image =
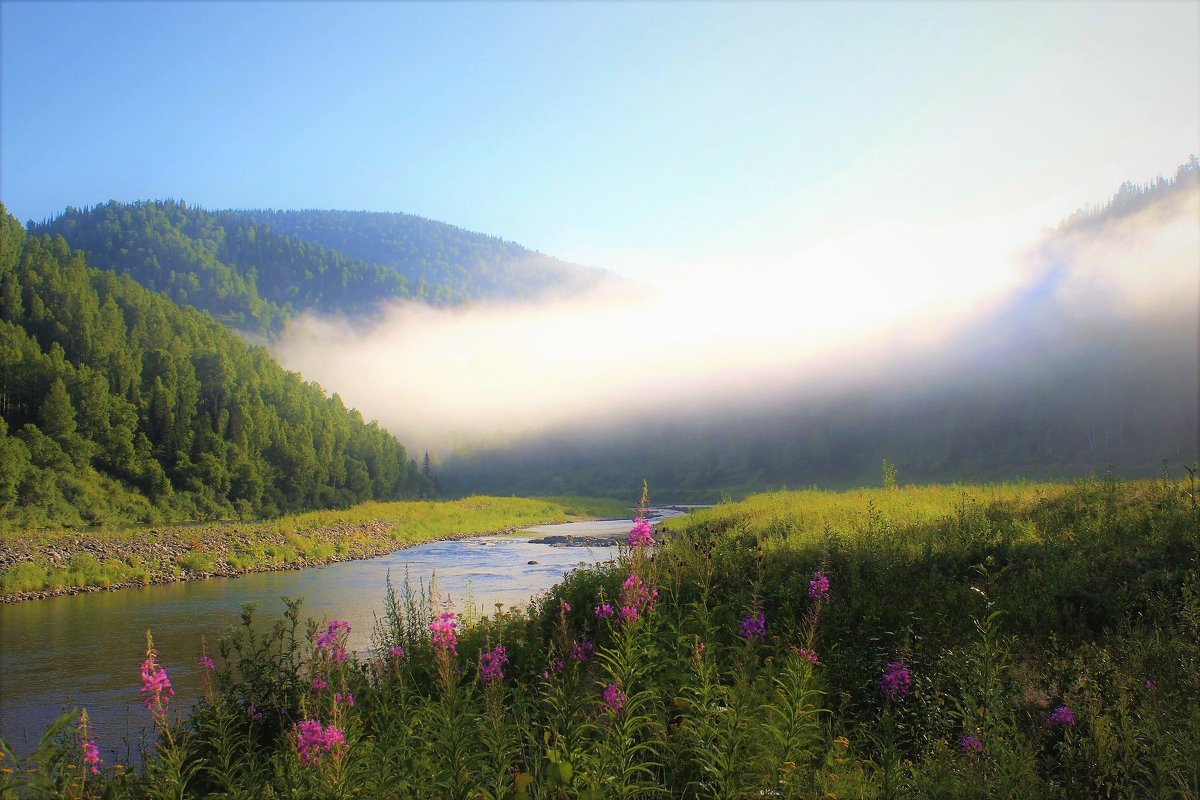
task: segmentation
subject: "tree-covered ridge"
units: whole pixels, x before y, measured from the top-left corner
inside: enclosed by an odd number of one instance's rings
[[[81,251],[72,251],[63,238],[28,236],[0,204],[0,523],[19,525],[269,515],[310,508],[343,506],[369,499],[394,499],[425,495],[431,486],[394,437],[315,385],[279,367],[262,348],[250,346],[204,313],[177,305],[126,277],[89,267]]]
[[[91,265],[127,274],[147,288],[167,294],[173,301],[202,309],[232,327],[264,333],[275,330],[293,313],[306,310],[354,314],[369,311],[378,301],[412,296],[406,278],[392,270],[348,257],[316,244],[282,235],[232,212],[210,212],[175,201],[120,203],[114,201],[87,209],[69,208],[53,220],[29,226],[34,235],[62,235],[71,247],[82,250]]]
[[[1067,232],[1101,224],[1135,213],[1152,205],[1176,196],[1181,196],[1188,191],[1195,191],[1200,183],[1200,162],[1194,154],[1188,162],[1179,166],[1173,179],[1160,176],[1141,185],[1126,180],[1105,204],[1097,208],[1086,208],[1078,210],[1059,225],[1059,232]]]
[[[247,219],[293,237],[318,244],[368,262],[384,265],[404,275],[419,296],[442,304],[494,299],[527,299],[555,291],[576,292],[597,284],[607,275],[605,271],[573,264],[527,249],[515,243],[416,216],[398,213],[322,210],[255,210],[241,212]]]

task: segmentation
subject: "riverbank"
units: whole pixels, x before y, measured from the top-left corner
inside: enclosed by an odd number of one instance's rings
[[[541,499],[472,497],[453,501],[417,501],[363,504],[347,510],[311,512],[258,523],[233,522],[106,530],[10,531],[0,533],[0,603],[13,603],[54,596],[301,568],[371,558],[426,542],[514,532],[530,526],[624,513],[627,509],[619,502],[576,498]]]

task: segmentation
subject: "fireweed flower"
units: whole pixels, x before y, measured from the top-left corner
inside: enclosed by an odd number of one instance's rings
[[[549,681],[552,677],[557,675],[562,672],[565,667],[564,662],[560,659],[555,659],[547,668],[543,670],[541,676],[543,680]]]
[[[909,693],[911,686],[911,672],[898,662],[890,662],[885,669],[884,674],[878,684],[878,689],[886,701],[893,702],[901,699]]]
[[[340,633],[344,631],[347,636],[352,628],[347,621],[335,620],[330,622],[326,630],[317,635],[315,643],[318,652],[328,650],[332,662],[341,663],[346,661],[348,655],[343,643],[344,639]]]
[[[808,593],[811,599],[822,601],[828,601],[830,594],[830,585],[829,578],[820,571],[814,571],[812,579],[809,584]]]
[[[506,649],[503,645],[498,645],[493,650],[480,652],[480,677],[485,688],[495,681],[504,677],[502,667],[509,662]]]
[[[582,663],[588,661],[594,651],[594,643],[588,641],[580,642],[573,640],[571,649],[570,658],[575,661]]]
[[[206,655],[201,655],[197,661],[198,665],[203,669],[210,672],[215,670],[215,664],[212,658]]]
[[[980,754],[983,750],[983,743],[978,737],[971,735],[965,735],[960,738],[960,745],[962,752],[970,754]]]
[[[1076,722],[1073,711],[1070,707],[1064,705],[1057,707],[1047,720],[1047,725],[1061,727],[1065,728],[1074,726]]]
[[[565,600],[560,600],[560,612],[564,615],[568,613],[572,610],[572,606]]]
[[[621,591],[619,617],[622,622],[634,622],[642,615],[652,612],[656,605],[658,590],[649,588],[638,576],[631,574],[623,583]]]
[[[815,651],[807,648],[799,648],[798,653],[799,657],[806,660],[815,667],[821,664]]]
[[[348,692],[343,694],[339,692],[334,694],[334,701],[335,705],[344,705],[351,708],[355,705],[353,694]]]
[[[321,691],[328,688],[328,682],[320,677],[313,677],[311,681],[312,691]]]
[[[89,736],[88,716],[85,708],[81,713],[76,735],[81,748],[85,768],[91,775],[98,775],[100,771],[101,759],[98,748],[93,738]]]
[[[315,762],[321,758],[322,751],[333,754],[335,758],[339,757],[346,747],[344,735],[335,725],[323,726],[319,720],[302,720],[296,724],[297,737],[296,748],[301,764],[307,765]]]
[[[741,621],[741,627],[740,636],[745,640],[754,639],[761,640],[765,638],[765,616],[762,612],[755,616],[748,616]]]
[[[437,655],[452,655],[457,657],[456,613],[450,612],[444,612],[439,615],[438,619],[430,623],[429,627],[432,634],[432,645]]]
[[[614,614],[614,609],[612,605],[608,603],[603,603],[595,606],[595,616],[601,619],[610,619]]]
[[[157,661],[157,654],[153,647],[152,640],[148,631],[146,659],[142,662],[141,669],[142,685],[140,691],[143,705],[156,717],[165,716],[166,707],[174,693],[170,680],[165,670]]]
[[[388,654],[389,657],[395,659],[400,660],[405,658],[405,649],[401,646],[395,646],[389,649]]]
[[[650,525],[643,519],[640,516],[636,521],[627,539],[627,545],[631,548],[638,548],[653,545]]]
[[[623,690],[614,683],[610,683],[603,691],[602,696],[602,701],[606,711],[614,716],[619,715],[624,709],[627,699],[627,697]]]

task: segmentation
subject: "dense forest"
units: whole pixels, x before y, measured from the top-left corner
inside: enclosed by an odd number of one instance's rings
[[[71,247],[82,250],[91,265],[129,275],[147,288],[204,311],[233,328],[262,335],[277,332],[288,318],[299,312],[337,313],[352,317],[368,315],[382,302],[406,297],[441,305],[483,300],[529,298],[551,290],[577,291],[597,281],[602,272],[562,262],[501,240],[408,215],[328,211],[207,211],[174,201],[120,203],[115,201],[89,208],[69,208],[55,219],[28,226],[32,235],[62,236]]]
[[[1056,298],[1057,286],[1072,277],[1074,247],[1107,225],[1145,211],[1164,219],[1178,214],[1182,202],[1194,203],[1200,188],[1200,167],[1194,158],[1173,177],[1144,185],[1124,184],[1108,204],[1071,216],[1030,255],[1038,270],[1036,279],[1004,305],[958,333],[932,363],[903,364],[823,398],[805,391],[803,384],[721,409],[678,410],[667,419],[649,415],[612,424],[564,428],[500,447],[456,452],[445,458],[440,474],[444,490],[498,493],[590,493],[627,497],[645,477],[661,500],[702,501],[778,487],[879,485],[885,458],[895,467],[900,482],[1067,478],[1107,471],[1130,476],[1157,474],[1164,462],[1189,463],[1200,457],[1200,388],[1196,297],[1181,298],[1175,313],[1082,315]],[[1137,282],[1156,282],[1152,264],[1135,257],[1121,268],[1137,269]],[[1073,279],[1090,277],[1084,268]]]
[[[488,300],[532,299],[553,292],[579,292],[610,276],[605,271],[572,264],[525,248],[517,244],[412,215],[393,213],[307,210],[287,211],[240,211],[247,219],[298,239],[316,243],[364,261],[383,265],[402,273],[417,294],[437,303],[455,303]]]
[[[0,523],[12,525],[78,524],[114,521],[268,516],[302,509],[343,506],[366,500],[424,496],[433,487],[395,438],[313,384],[281,369],[261,347],[250,346],[205,313],[178,305],[124,276],[90,267],[85,256],[60,237],[29,235],[0,205]],[[125,207],[132,215],[187,214],[182,204]],[[166,241],[176,226],[160,230]],[[123,214],[119,206],[104,213]]]

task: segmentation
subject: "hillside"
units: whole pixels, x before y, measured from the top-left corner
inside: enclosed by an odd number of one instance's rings
[[[286,372],[261,348],[249,346],[206,314],[178,305],[127,277],[92,268],[81,252],[71,250],[63,238],[30,236],[0,205],[0,525],[71,524],[274,515],[282,512],[424,495],[432,488],[395,438],[297,374]],[[170,206],[130,208],[130,215],[172,214]]]
[[[364,261],[389,267],[404,276],[417,295],[440,304],[488,300],[532,299],[551,292],[575,293],[594,285],[608,275],[605,271],[573,264],[528,249],[508,241],[407,214],[366,212],[309,210],[289,211],[260,210],[239,212],[246,219],[292,237],[320,245]]]
[[[706,411],[678,409],[667,419],[650,415],[613,424],[566,426],[498,448],[459,452],[446,457],[440,475],[444,490],[501,493],[587,492],[627,497],[645,477],[661,500],[704,501],[775,487],[879,485],[884,458],[897,465],[900,482],[1060,478],[1114,470],[1118,475],[1157,475],[1164,461],[1176,464],[1196,461],[1200,427],[1196,292],[1182,291],[1163,306],[1146,305],[1162,293],[1169,273],[1188,269],[1161,254],[1162,241],[1177,247],[1195,275],[1196,208],[1200,208],[1200,168],[1193,159],[1173,177],[1142,186],[1126,183],[1106,205],[1074,215],[1027,254],[1033,267],[1030,282],[1001,305],[959,331],[927,358],[910,358],[823,396],[807,393],[799,378],[791,389]]]

